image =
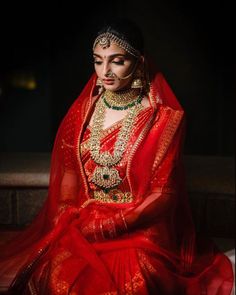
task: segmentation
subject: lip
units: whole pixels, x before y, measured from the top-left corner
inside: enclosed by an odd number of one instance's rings
[[[114,83],[114,79],[104,79],[103,82],[108,85],[110,85]]]

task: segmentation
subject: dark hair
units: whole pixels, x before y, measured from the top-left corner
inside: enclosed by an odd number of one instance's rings
[[[104,25],[98,32],[95,38],[101,34],[104,33],[109,32],[115,35],[119,38],[128,42],[131,46],[137,50],[142,54],[144,54],[144,44],[143,35],[141,29],[137,26],[138,25],[129,19],[123,18],[119,18],[111,21],[107,21]]]

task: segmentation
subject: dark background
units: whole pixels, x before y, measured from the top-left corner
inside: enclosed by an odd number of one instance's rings
[[[235,33],[233,10],[226,2],[215,1],[211,4],[206,2],[176,1],[120,1],[101,1],[85,3],[85,8],[80,1],[76,5],[66,2],[44,3],[40,1],[10,3],[1,8],[1,34],[0,79],[0,131],[1,135],[0,152],[50,152],[60,122],[71,104],[77,97],[93,71],[91,51],[93,36],[106,17],[124,16],[133,19],[141,28],[144,34],[148,52],[155,60],[187,113],[187,128],[185,154],[232,156],[234,149],[234,126],[235,60]]]

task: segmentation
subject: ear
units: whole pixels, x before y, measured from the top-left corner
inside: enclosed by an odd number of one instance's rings
[[[143,70],[144,66],[145,60],[144,56],[140,56],[138,62],[137,67],[139,70]]]
[[[143,55],[139,57],[139,63],[142,67],[144,65],[145,59]]]

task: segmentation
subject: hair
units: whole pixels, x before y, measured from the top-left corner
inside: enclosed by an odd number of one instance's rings
[[[137,26],[138,25],[129,19],[123,18],[118,18],[116,19],[111,21],[107,21],[104,26],[100,29],[94,39],[103,33],[107,33],[108,32],[113,34],[119,38],[126,41],[128,43],[135,49],[139,51],[143,56],[144,52],[144,42],[143,35],[141,29]]]

